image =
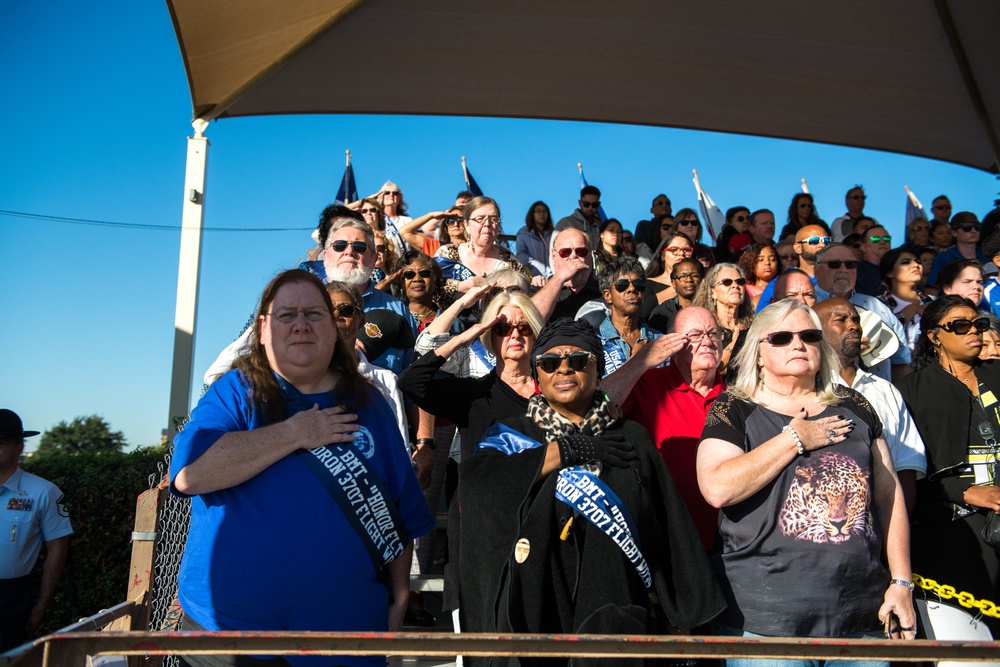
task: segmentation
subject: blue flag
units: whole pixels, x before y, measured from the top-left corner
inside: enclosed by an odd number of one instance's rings
[[[473,196],[483,196],[483,192],[467,168],[466,159],[463,155],[462,160],[462,164],[464,175],[466,190],[472,193]]]
[[[582,163],[578,163],[578,167],[580,175],[581,189],[589,185],[585,177],[583,172]],[[604,211],[603,206],[598,206],[598,215],[602,221],[607,221],[608,217]]]
[[[342,181],[334,201],[335,204],[342,205],[358,201],[359,198],[350,157],[350,151],[347,151],[347,162]]]

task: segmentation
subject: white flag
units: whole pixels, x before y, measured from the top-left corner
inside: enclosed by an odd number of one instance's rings
[[[701,214],[714,245],[717,239],[717,229],[720,233],[726,221],[725,216],[720,209],[708,195],[702,190],[696,170],[693,170],[693,181],[696,188]]]
[[[907,228],[914,219],[927,219],[922,205],[915,195],[905,184],[904,188],[907,194],[905,218],[905,225]]]

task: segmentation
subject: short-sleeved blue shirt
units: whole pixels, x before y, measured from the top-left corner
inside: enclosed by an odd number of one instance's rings
[[[0,486],[0,579],[12,579],[28,575],[35,565],[42,543],[73,534],[68,512],[63,503],[63,494],[53,483],[18,468],[10,478]]]

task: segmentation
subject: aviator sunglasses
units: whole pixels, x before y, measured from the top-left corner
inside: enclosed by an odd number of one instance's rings
[[[933,328],[940,328],[945,331],[959,335],[965,335],[975,328],[976,332],[981,334],[990,328],[990,324],[988,319],[984,317],[971,320],[963,318],[937,325]]]
[[[363,254],[367,252],[369,246],[368,246],[367,242],[361,241],[355,241],[349,242],[345,240],[335,240],[330,243],[329,247],[336,252],[344,252],[347,248],[349,244],[357,254]]]
[[[613,286],[616,291],[620,293],[624,293],[628,289],[631,284],[638,292],[644,292],[646,288],[646,281],[642,279],[629,280],[625,279],[619,279],[614,282]]]
[[[797,335],[803,343],[810,344],[816,344],[823,340],[823,335],[821,330],[815,329],[808,329],[797,332],[787,331],[780,331],[769,333],[761,342],[767,341],[770,345],[777,347],[781,347],[789,345]]]
[[[556,372],[561,367],[563,359],[565,359],[570,369],[577,372],[585,369],[593,356],[592,353],[581,351],[574,351],[569,353],[563,354],[548,353],[540,355],[535,361],[538,368],[549,374]]]
[[[574,248],[563,248],[556,250],[559,257],[563,259],[568,259],[571,255],[575,253],[577,257],[582,259],[587,257],[590,252],[587,248],[581,247]]]

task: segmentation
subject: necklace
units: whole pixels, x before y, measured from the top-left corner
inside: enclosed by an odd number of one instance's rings
[[[411,304],[410,310],[413,315],[421,322],[435,315],[436,311],[432,308],[427,308],[422,314],[413,309],[413,304]]]

